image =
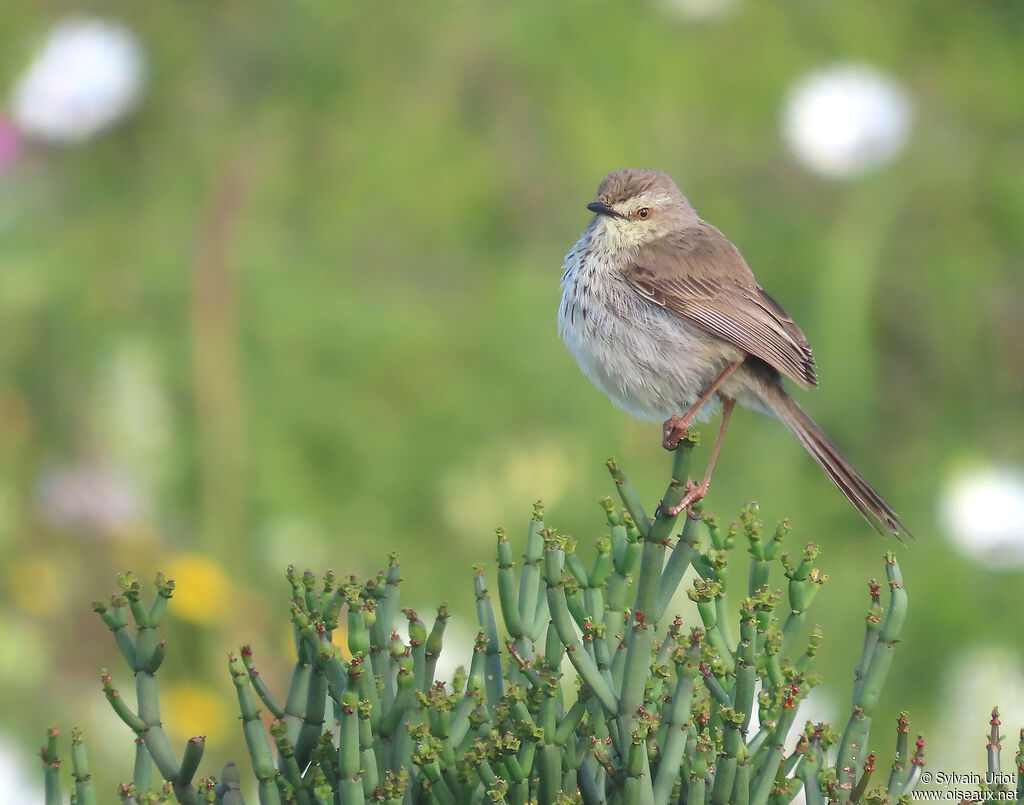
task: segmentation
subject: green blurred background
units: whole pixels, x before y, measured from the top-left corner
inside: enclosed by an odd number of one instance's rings
[[[660,168],[674,176],[701,214],[729,236],[815,345],[822,390],[798,398],[896,506],[919,540],[903,549],[875,536],[779,423],[745,410],[736,415],[706,508],[729,520],[749,498],[761,501],[764,520],[793,519],[792,549],[812,540],[825,546],[820,566],[831,575],[812,616],[824,626],[822,706],[837,718],[846,710],[871,577],[882,574],[882,551],[896,548],[911,597],[911,614],[872,741],[888,756],[897,708],[908,707],[936,762],[980,770],[989,705],[1002,703],[1009,735],[1024,721],[1022,574],[964,560],[949,543],[940,503],[965,466],[1022,464],[1024,397],[1024,19],[1019,2],[739,2],[730,13],[697,23],[656,2],[437,2],[416,4],[36,2],[5,7],[0,34],[0,88],[13,85],[50,27],[72,9],[119,19],[138,34],[149,60],[149,83],[138,111],[122,125],[74,148],[31,147],[0,175],[0,734],[28,749],[51,723],[84,726],[102,786],[130,774],[131,738],[102,701],[97,673],[109,665],[122,689],[131,683],[89,602],[114,592],[116,571],[176,574],[180,590],[170,609],[165,718],[174,735],[208,733],[207,774],[231,756],[245,764],[224,652],[250,641],[271,684],[285,685],[288,657],[286,564],[370,575],[393,547],[404,556],[405,603],[426,610],[449,599],[462,635],[473,635],[471,565],[492,561],[494,526],[523,532],[534,500],[544,498],[550,521],[588,546],[604,531],[597,498],[612,491],[602,460],[616,455],[652,507],[670,469],[657,427],[630,420],[583,378],[555,333],[561,259],[589,219],[585,206],[605,172],[623,166]],[[867,62],[902,83],[916,110],[908,146],[892,164],[855,181],[828,181],[799,168],[779,135],[779,116],[788,87],[809,71],[840,61]],[[982,685],[980,699],[963,691],[963,679]]]

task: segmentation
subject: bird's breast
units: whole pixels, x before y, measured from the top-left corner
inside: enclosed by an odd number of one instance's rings
[[[565,257],[558,317],[559,334],[585,375],[618,405],[639,418],[658,422],[687,410],[734,356],[724,355],[729,347],[687,320],[656,305],[636,293],[624,279],[619,264],[629,256],[597,248],[586,233]]]

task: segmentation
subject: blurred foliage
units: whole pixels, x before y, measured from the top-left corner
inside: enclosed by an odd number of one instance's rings
[[[199,554],[233,580],[234,596],[215,625],[190,623],[186,665],[230,693],[220,670],[223,647],[254,637],[235,633],[287,594],[278,575],[287,562],[369,575],[384,547],[400,549],[412,573],[407,594],[427,607],[450,595],[456,616],[471,613],[470,565],[490,557],[492,526],[514,522],[541,496],[566,530],[582,534],[596,522],[601,459],[614,453],[635,469],[638,488],[653,496],[666,466],[658,428],[629,420],[582,377],[554,332],[561,259],[587,221],[586,205],[605,171],[624,166],[661,168],[674,176],[699,210],[741,248],[762,282],[802,325],[816,349],[823,389],[799,399],[895,504],[920,541],[899,554],[916,601],[883,707],[905,702],[929,734],[945,664],[963,648],[1003,641],[1024,649],[1014,615],[1024,604],[1019,573],[996,573],[954,558],[934,514],[943,487],[966,461],[1014,462],[1024,456],[1024,106],[1020,3],[743,1],[733,15],[686,25],[657,2],[440,2],[405,5],[284,3],[137,3],[109,2],[11,4],[0,27],[0,86],[10,87],[51,25],[69,11],[110,14],[134,28],[148,49],[151,82],[142,108],[126,125],[76,149],[33,149],[0,176],[0,678],[6,694],[2,729],[35,737],[42,721],[95,691],[95,670],[109,662],[106,642],[86,606],[127,566],[146,577],[173,557]],[[766,520],[790,514],[800,532],[825,545],[836,589],[820,615],[827,634],[853,627],[840,601],[858,601],[882,546],[779,424],[745,411],[735,418],[707,508],[728,513],[756,496]],[[905,83],[917,110],[908,151],[889,169],[853,183],[825,182],[797,169],[776,133],[780,102],[789,84],[809,69],[840,59],[867,61]],[[820,663],[827,679],[856,663],[854,647],[825,644]]]

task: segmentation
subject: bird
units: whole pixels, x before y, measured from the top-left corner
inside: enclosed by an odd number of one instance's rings
[[[693,505],[707,495],[735,403],[780,419],[860,514],[879,534],[913,537],[894,509],[789,394],[783,377],[806,389],[819,386],[815,363],[808,339],[782,306],[761,287],[741,253],[718,229],[702,219],[668,174],[655,170],[621,169],[607,174],[587,208],[594,216],[564,259],[558,320],[559,335],[585,375],[618,406],[639,419],[663,423],[663,447],[674,451],[694,422],[708,419],[721,405],[722,419],[703,481],[688,479],[682,501],[665,511],[674,517],[684,510],[694,517]]]

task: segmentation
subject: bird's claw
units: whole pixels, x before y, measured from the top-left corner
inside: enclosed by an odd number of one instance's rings
[[[705,481],[699,484],[695,483],[692,479],[687,479],[686,484],[687,491],[679,503],[674,506],[664,508],[667,515],[674,517],[679,515],[684,509],[689,517],[693,519],[698,518],[691,507],[706,496],[709,489],[709,482]]]
[[[688,435],[690,426],[690,419],[687,417],[672,416],[663,423],[663,448],[670,451],[675,450],[678,446],[679,442]]]

